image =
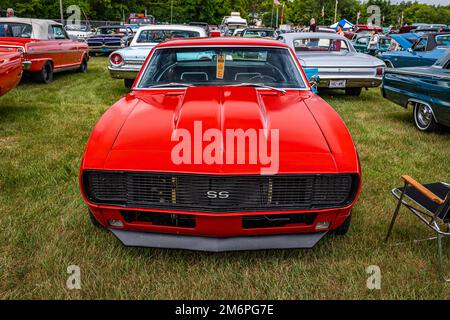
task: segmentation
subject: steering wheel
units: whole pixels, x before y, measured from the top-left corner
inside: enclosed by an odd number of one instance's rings
[[[277,82],[277,79],[271,76],[265,75],[256,75],[256,76],[249,78],[248,81],[251,82],[256,79],[260,79],[264,81],[264,79],[268,79],[275,83]]]

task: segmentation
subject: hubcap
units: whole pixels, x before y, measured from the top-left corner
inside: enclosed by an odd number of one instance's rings
[[[418,106],[417,115],[417,119],[418,123],[420,126],[425,128],[429,126],[432,120],[433,115],[430,107],[425,105],[420,105]]]

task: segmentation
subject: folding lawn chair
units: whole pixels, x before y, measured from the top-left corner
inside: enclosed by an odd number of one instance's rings
[[[398,199],[398,204],[392,218],[385,241],[388,241],[402,204],[413,213],[423,222],[436,233],[436,237],[425,239],[426,240],[437,240],[438,255],[439,261],[439,267],[441,275],[444,275],[443,266],[442,237],[450,236],[450,184],[441,182],[423,185],[408,176],[401,176],[405,183],[402,188],[398,188],[391,190],[394,197]],[[450,280],[444,277],[445,281],[450,282]]]

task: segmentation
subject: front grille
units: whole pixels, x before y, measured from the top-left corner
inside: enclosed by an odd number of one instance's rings
[[[223,176],[187,174],[169,174],[126,172],[94,171],[85,171],[83,175],[83,183],[88,199],[95,204],[103,204],[134,208],[150,208],[205,212],[241,212],[311,209],[337,208],[345,206],[354,200],[358,186],[358,176],[349,174],[331,175],[289,175],[267,176],[245,175]]]

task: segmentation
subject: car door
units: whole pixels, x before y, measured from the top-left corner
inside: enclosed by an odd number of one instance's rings
[[[71,40],[64,29],[61,25],[52,25],[52,30],[55,41],[57,41],[59,49],[58,56],[58,67],[65,67],[73,65],[79,63],[79,59],[77,53],[77,48],[76,43]]]
[[[423,36],[419,37],[412,47],[410,51],[410,55],[407,60],[402,63],[401,67],[416,66],[425,66],[430,65],[429,61],[425,58],[428,52],[426,50],[428,41],[427,37]]]

